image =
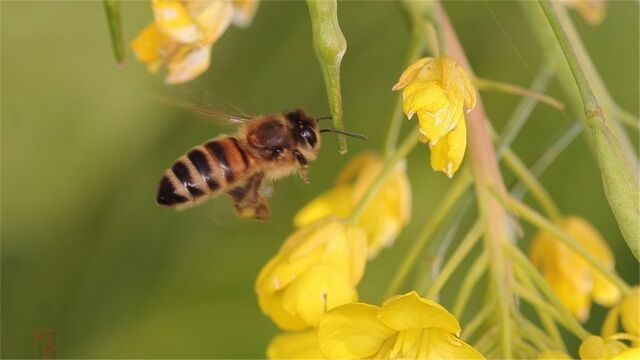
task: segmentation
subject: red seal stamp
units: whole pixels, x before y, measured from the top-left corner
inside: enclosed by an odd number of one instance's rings
[[[52,359],[57,358],[58,352],[58,341],[57,330],[53,329],[36,329],[33,333],[34,349],[35,353],[33,357],[43,359]]]

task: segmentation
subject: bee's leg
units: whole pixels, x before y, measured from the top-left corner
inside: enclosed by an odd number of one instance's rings
[[[258,173],[247,179],[244,183],[242,183],[226,192],[233,198],[236,210],[239,216],[243,218],[252,218],[262,220],[266,220],[270,218],[270,209],[266,200],[259,192],[261,183],[264,178],[264,173]]]
[[[299,165],[299,173],[301,177],[305,184],[308,184],[310,181],[309,177],[308,172],[309,165],[307,160],[301,152],[295,149],[294,154],[295,158]]]

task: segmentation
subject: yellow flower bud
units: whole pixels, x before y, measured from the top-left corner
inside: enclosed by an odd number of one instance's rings
[[[221,0],[152,0],[152,7],[154,15],[154,23],[146,27],[130,45],[140,62],[146,63],[151,73],[156,73],[163,65],[167,66],[168,73],[165,79],[165,83],[174,84],[183,83],[193,79],[207,70],[210,64],[210,57],[212,46],[224,32],[231,22],[241,26],[246,26],[252,18],[259,0],[237,0],[233,2]]]
[[[609,336],[618,333],[618,323],[621,322],[624,332],[637,338],[640,338],[640,287],[635,285],[631,290],[622,300],[619,304],[610,310],[604,322],[602,330],[602,336]]]
[[[368,254],[370,258],[375,257],[382,248],[392,245],[399,232],[410,221],[411,205],[411,189],[406,173],[405,164],[402,160],[396,167],[364,211],[357,224],[366,232],[368,244]],[[363,153],[353,159],[343,170],[338,177],[334,188],[318,196],[297,213],[293,220],[296,227],[305,226],[329,215],[336,215],[345,218],[349,216],[383,167],[383,159],[373,153]]]
[[[322,316],[318,329],[318,341],[320,349],[328,359],[362,359],[366,358],[385,359],[428,359],[432,358],[445,359],[485,359],[479,352],[458,338],[460,327],[457,319],[440,305],[430,300],[419,297],[417,293],[413,291],[406,294],[393,297],[386,301],[381,307],[360,303],[347,304],[333,309]]]
[[[585,321],[589,315],[592,300],[604,306],[610,306],[618,302],[620,295],[619,289],[602,275],[587,262],[551,234],[545,231],[540,231],[533,240],[530,255],[532,262],[539,268],[549,284],[563,304],[567,307],[578,320]],[[579,217],[572,216],[563,220],[560,226],[567,234],[573,238],[608,269],[614,271],[614,257],[607,244],[595,228],[590,225],[587,221]]]
[[[363,274],[366,261],[366,238],[364,232],[358,227],[345,224],[332,216],[297,231],[285,240],[277,255],[269,261],[261,271],[256,282],[256,291],[261,309],[267,315],[280,327],[287,330],[299,330],[312,326],[317,326],[320,317],[324,312],[337,306],[357,300],[357,286]]]
[[[403,90],[403,109],[408,118],[412,118],[417,113],[422,140],[429,143],[431,148],[431,165],[434,170],[444,172],[447,176],[452,177],[458,169],[462,161],[466,147],[466,129],[464,115],[465,108],[468,112],[475,107],[476,101],[475,89],[465,70],[453,60],[445,56],[440,58],[423,58],[408,67],[394,86],[393,90]]]

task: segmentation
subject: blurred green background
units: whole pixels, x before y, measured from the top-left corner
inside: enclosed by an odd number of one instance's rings
[[[335,140],[326,135],[320,158],[312,165],[310,186],[294,176],[277,183],[271,200],[273,220],[263,223],[235,219],[229,199],[221,198],[180,213],[157,207],[154,201],[157,182],[165,168],[187,149],[223,132],[233,132],[191,113],[149,100],[150,95],[170,95],[222,109],[239,108],[248,113],[265,113],[300,107],[320,116],[328,114],[325,91],[312,47],[308,12],[304,2],[263,2],[250,29],[230,28],[214,47],[211,67],[204,76],[183,86],[167,87],[160,76],[151,76],[129,51],[126,68],[118,69],[114,64],[102,2],[1,2],[2,120],[2,266],[2,358],[34,357],[33,331],[40,328],[57,329],[60,358],[174,357],[187,358],[260,358],[277,329],[259,310],[252,287],[258,272],[292,230],[291,217],[313,196],[330,187],[340,168],[358,151],[381,148],[395,98],[390,89],[402,69],[409,34],[400,8],[392,1],[339,3],[340,22],[349,45],[342,67],[343,96],[347,128],[369,134],[369,142],[351,141],[349,155],[338,155]],[[446,5],[477,75],[527,86],[534,79],[526,68],[537,69],[543,57],[517,2],[489,3],[508,36],[507,40],[484,2],[454,2]],[[603,195],[599,173],[583,139],[578,138],[541,179],[565,212],[583,215],[600,229],[616,253],[618,271],[632,285],[638,282],[637,265],[626,248]],[[604,24],[593,28],[576,16],[572,16],[598,68],[615,99],[628,111],[638,115],[638,2],[611,1]],[[405,251],[449,183],[447,177],[430,171],[426,146],[411,153],[408,170],[414,192],[413,220],[394,246],[369,264],[361,289],[361,299],[378,304],[383,289]],[[513,147],[529,163],[543,151],[546,142],[569,124],[568,118],[554,110],[539,106]],[[152,18],[148,2],[124,2],[123,7],[125,35],[129,42]],[[487,93],[482,95],[494,125],[500,129],[520,99],[508,95]],[[602,319],[603,309],[596,309],[589,326],[595,329]],[[449,285],[442,300],[448,306],[457,289]],[[548,93],[563,100],[557,84]],[[527,227],[523,246],[527,247],[532,228]],[[508,41],[517,48],[527,65],[519,57]],[[637,147],[637,133],[631,136]]]

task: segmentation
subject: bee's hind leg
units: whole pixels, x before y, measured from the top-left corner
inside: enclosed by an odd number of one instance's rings
[[[270,208],[268,203],[264,197],[259,192],[260,186],[264,177],[264,173],[260,172],[260,173],[255,174],[239,185],[226,192],[233,198],[236,211],[239,217],[244,218],[263,220],[266,220],[270,218]]]

